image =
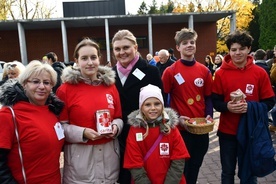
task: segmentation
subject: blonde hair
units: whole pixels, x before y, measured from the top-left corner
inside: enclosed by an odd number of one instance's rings
[[[223,61],[223,56],[221,54],[217,54],[216,57],[218,57],[222,60],[220,61]]]
[[[19,79],[19,83],[22,85],[24,85],[30,77],[34,75],[34,76],[38,76],[43,72],[48,72],[50,74],[50,78],[51,80],[52,86],[55,86],[57,82],[57,74],[55,70],[54,70],[52,66],[47,63],[41,63],[41,62],[37,60],[33,60],[27,65],[25,71],[20,74]]]
[[[167,123],[164,117],[164,110],[162,110],[162,120],[161,120],[162,122],[160,124],[160,132],[164,134],[165,135],[166,135],[170,134],[171,130],[171,128]],[[146,131],[143,135],[143,139],[144,139],[148,136],[149,132],[149,127],[147,121],[146,123],[146,118],[143,112],[142,115],[142,116],[146,124]]]
[[[17,78],[25,69],[25,67],[21,62],[14,60],[16,61],[9,62],[4,64],[3,73],[3,79],[7,77],[9,72],[9,71],[13,71],[17,73],[18,74]]]
[[[115,34],[112,40],[112,44],[114,44],[115,41],[126,39],[133,43],[135,45],[137,45],[137,41],[136,38],[133,34],[133,33],[128,30],[120,30],[116,33]]]

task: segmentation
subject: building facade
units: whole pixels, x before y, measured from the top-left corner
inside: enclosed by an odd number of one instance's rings
[[[134,33],[138,40],[140,55],[145,58],[148,53],[153,53],[161,49],[175,48],[174,36],[177,31],[184,27],[194,28],[198,34],[196,59],[201,62],[204,62],[205,55],[210,54],[215,54],[216,50],[217,33],[216,24],[217,20],[226,17],[231,18],[231,30],[235,30],[235,12],[231,11],[223,12],[212,12],[176,14],[140,15],[123,15],[103,16],[71,17],[56,19],[30,20],[0,21],[0,60],[8,62],[14,60],[18,60],[26,64],[30,61],[36,59],[41,59],[43,55],[51,51],[55,52],[58,56],[58,60],[66,62],[73,61],[73,53],[75,45],[84,37],[90,37],[100,44],[101,48],[102,58],[101,63],[105,64],[108,60],[115,64],[116,62],[113,58],[111,40],[113,36],[118,30],[127,29]],[[180,57],[177,51],[175,51],[176,57]]]

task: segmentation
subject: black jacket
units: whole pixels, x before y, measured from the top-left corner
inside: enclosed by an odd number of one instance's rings
[[[129,126],[127,123],[127,116],[133,111],[139,109],[139,98],[140,88],[150,84],[158,86],[163,92],[163,87],[160,74],[158,70],[155,66],[149,65],[146,61],[141,58],[140,58],[134,66],[123,86],[118,76],[117,67],[115,66],[114,65],[113,69],[116,73],[116,83],[115,83],[120,96],[122,110],[122,114],[124,123],[124,127],[122,132],[119,137],[120,142],[124,145],[126,140],[129,128]],[[136,76],[132,74],[135,69],[138,69],[143,73],[146,75],[140,80]]]
[[[173,61],[173,60],[169,58],[166,63],[162,64],[159,62],[156,64],[156,67],[159,69],[161,77],[162,77],[164,70],[168,67],[172,65],[175,61]]]
[[[57,82],[55,86],[52,88],[54,89],[52,89],[55,94],[56,92],[56,91],[58,88],[62,83],[61,77],[63,70],[66,66],[61,62],[54,62],[52,65],[53,69],[57,72]]]

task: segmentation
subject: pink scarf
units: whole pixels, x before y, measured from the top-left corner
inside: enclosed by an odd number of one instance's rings
[[[117,63],[117,70],[121,72],[125,77],[129,77],[128,76],[133,67],[137,62],[139,59],[139,55],[135,56],[134,58],[129,64],[126,68],[122,66],[120,62],[118,60]]]

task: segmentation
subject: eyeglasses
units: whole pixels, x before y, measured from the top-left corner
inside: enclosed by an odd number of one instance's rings
[[[16,64],[7,64],[7,68],[9,69],[13,69],[18,65]]]
[[[47,87],[51,86],[52,83],[49,81],[42,81],[34,79],[35,80],[29,80],[26,82],[32,83],[34,85],[38,86],[42,83],[45,87]]]

